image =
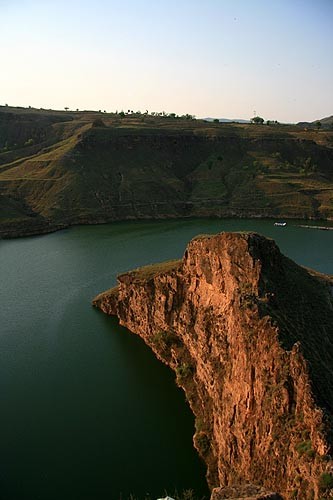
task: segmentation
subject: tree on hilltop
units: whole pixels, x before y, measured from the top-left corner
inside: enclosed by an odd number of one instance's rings
[[[264,119],[262,117],[256,116],[250,119],[251,123],[258,124],[262,124],[264,123]]]

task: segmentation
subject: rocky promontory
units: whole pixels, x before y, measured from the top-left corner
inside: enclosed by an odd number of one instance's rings
[[[333,498],[333,462],[331,457],[333,404],[333,279],[297,265],[282,254],[274,242],[255,233],[223,233],[213,236],[199,236],[189,243],[182,260],[149,266],[119,275],[118,286],[101,294],[92,303],[108,314],[117,315],[121,324],[142,337],[159,359],[175,370],[177,382],[183,388],[196,420],[195,446],[207,465],[207,478],[214,500],[222,498],[277,498],[310,499]]]

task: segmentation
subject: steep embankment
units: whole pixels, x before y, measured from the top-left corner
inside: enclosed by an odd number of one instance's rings
[[[333,388],[333,316],[332,279],[302,268],[282,255],[274,242],[254,233],[223,233],[218,235],[198,237],[190,242],[182,260],[142,268],[119,276],[119,286],[96,297],[93,304],[105,312],[119,317],[120,323],[141,336],[161,360],[169,365],[176,373],[178,383],[183,387],[196,419],[195,445],[206,462],[208,469],[207,478],[211,488],[250,482],[276,491],[288,498],[308,499],[329,498],[333,488],[332,465],[329,455],[332,442]]]
[[[98,223],[118,220],[210,216],[319,218],[326,219],[333,218],[333,132],[306,131],[296,127],[260,126],[206,123],[202,121],[132,116],[122,119],[116,116],[103,116],[106,126],[100,121],[92,121],[97,116],[83,113],[37,115],[27,113],[23,115],[0,112],[0,236],[12,236],[30,233],[43,226],[45,231],[66,225],[81,223]]]

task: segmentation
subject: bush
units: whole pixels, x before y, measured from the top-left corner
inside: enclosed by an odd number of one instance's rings
[[[24,146],[29,146],[34,144],[34,140],[31,138],[27,140],[24,144]]]
[[[180,382],[186,379],[192,375],[193,374],[193,370],[192,366],[187,363],[181,363],[178,367],[177,365],[176,372],[177,380]]]
[[[331,474],[324,472],[326,473],[321,474],[318,485],[321,492],[325,492],[333,488],[333,477]]]
[[[152,338],[152,344],[158,349],[164,350],[166,349],[170,349],[172,345],[179,345],[180,341],[175,332],[171,331],[158,331]]]
[[[99,119],[95,119],[92,124],[92,127],[106,127],[106,126],[102,119],[98,118]]]
[[[312,448],[312,445],[311,440],[306,440],[308,441],[303,441],[299,443],[296,445],[296,449],[301,456],[304,455],[305,455],[309,458],[313,458],[315,456],[315,452]]]

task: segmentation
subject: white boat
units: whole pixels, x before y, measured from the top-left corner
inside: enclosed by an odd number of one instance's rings
[[[274,226],[281,226],[283,227],[287,225],[287,223],[285,222],[276,222],[275,221]]]

